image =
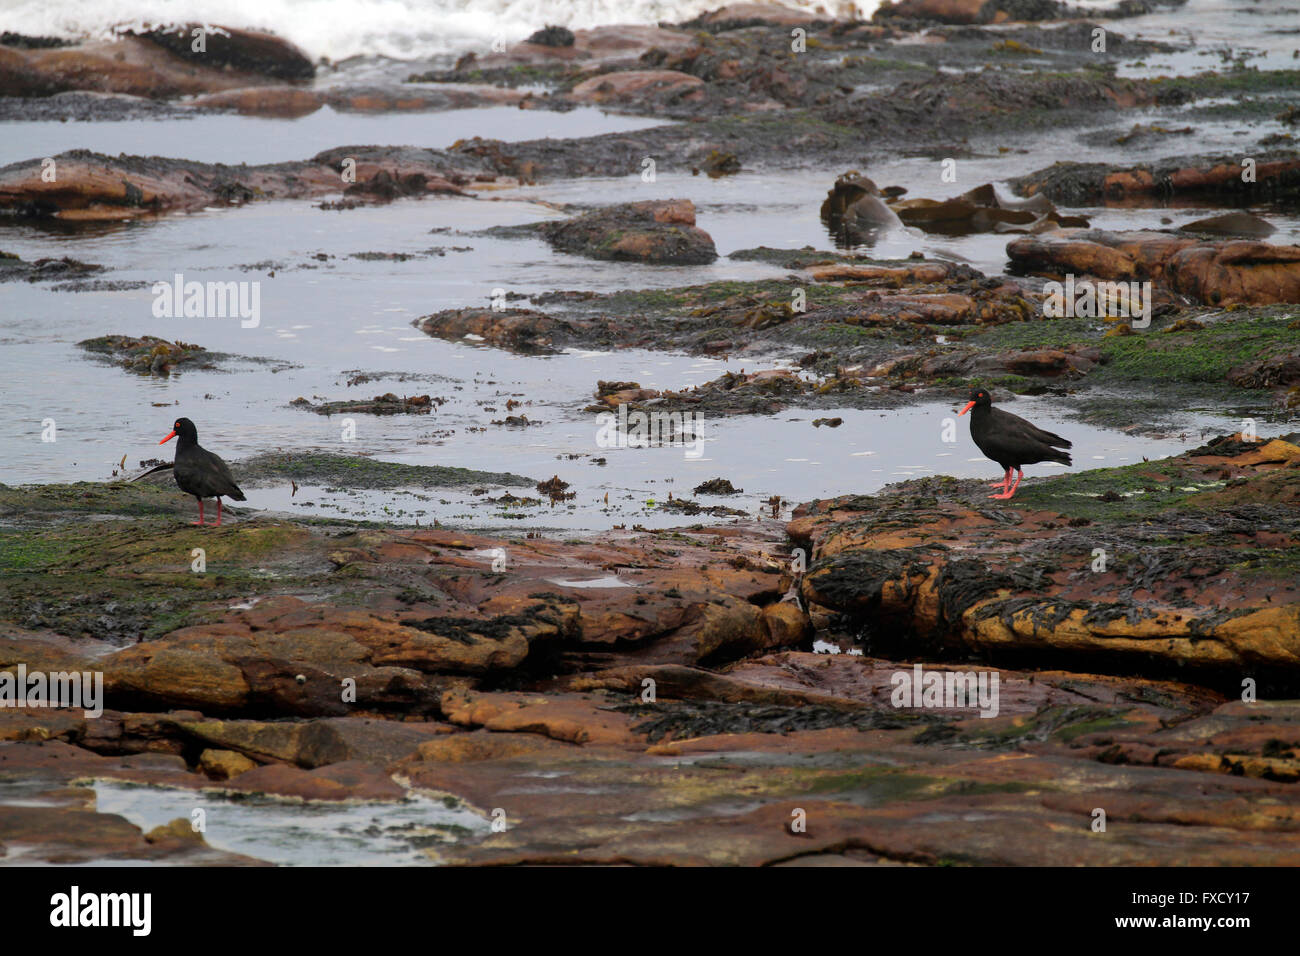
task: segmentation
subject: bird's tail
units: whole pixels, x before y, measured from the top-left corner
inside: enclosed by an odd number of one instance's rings
[[[1061,463],[1068,466],[1072,466],[1072,460],[1070,454],[1067,452],[1054,450],[1051,460]]]
[[[245,501],[246,497],[242,491],[237,488],[227,496],[233,500],[240,501]]]

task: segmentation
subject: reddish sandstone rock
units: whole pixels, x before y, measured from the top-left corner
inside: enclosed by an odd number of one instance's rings
[[[1007,202],[999,199],[991,185],[984,185],[953,199],[939,201],[922,198],[907,199],[891,203],[889,207],[905,225],[918,227],[927,232],[949,235],[973,232],[1032,233],[1048,232],[1063,227],[1087,227],[1088,220],[1080,216],[1063,216],[1042,196],[1020,202]]]
[[[728,4],[709,11],[690,21],[689,25],[735,24],[742,23],[747,25],[758,23],[786,26],[806,25],[820,19],[827,19],[807,12],[776,3],[756,2],[741,2]]]
[[[298,604],[287,598],[274,610],[263,606],[240,621],[181,629],[156,641],[127,648],[105,661],[105,686],[111,699],[141,700],[228,714],[257,704],[300,715],[345,715],[351,710],[341,694],[345,678],[355,682],[357,700],[373,707],[401,702],[417,707],[431,703],[448,680],[425,677],[419,669],[467,674],[517,666],[528,654],[531,641],[556,636],[568,626],[561,618],[554,625],[536,617],[530,621],[499,613],[476,620],[457,618],[417,621],[411,627],[369,612],[328,606]],[[546,616],[542,601],[530,602]]]
[[[442,703],[443,712],[452,723],[506,733],[534,733],[569,744],[626,747],[639,750],[644,748],[644,737],[630,730],[637,718],[607,709],[600,700],[583,695],[488,693],[454,691],[445,696]]]
[[[157,828],[148,835],[122,817],[115,814],[98,813],[91,809],[43,806],[2,806],[0,810],[0,845],[11,849],[30,865],[37,863],[53,864],[102,863],[106,860],[199,865],[257,865],[250,858],[208,849],[200,834],[194,834],[188,820],[179,822],[191,830],[187,836],[178,826],[172,829]]]
[[[1025,297],[1017,288],[1006,287],[972,294],[940,292],[870,292],[862,298],[862,311],[855,318],[859,324],[875,323],[888,324],[899,322],[946,325],[983,324],[997,324],[1028,319],[1038,312],[1037,304]]]
[[[1066,349],[1027,349],[988,354],[963,350],[959,347],[932,355],[914,353],[895,358],[872,368],[868,374],[872,377],[886,377],[926,381],[946,377],[983,375],[1009,372],[1018,375],[1048,377],[1085,375],[1100,361],[1101,353],[1097,347],[1072,346]]]
[[[256,763],[284,762],[310,769],[353,760],[362,760],[386,766],[414,753],[420,745],[447,733],[449,725],[431,721],[409,722],[358,716],[309,720],[300,722],[179,718],[168,721],[171,732],[182,740],[199,742],[209,747],[204,753],[237,754]]]
[[[257,861],[208,848],[201,839],[170,827],[156,829],[147,835],[116,814],[96,813],[95,791],[83,785],[71,786],[72,781],[91,777],[128,780],[142,784],[196,788],[207,783],[206,778],[188,772],[183,759],[149,754],[104,756],[62,742],[48,741],[41,743],[0,743],[0,773],[24,778],[31,804],[0,806],[0,856],[8,853],[31,862],[62,864],[120,860],[219,865],[250,865]]]
[[[251,76],[232,76],[215,69],[193,66],[141,38],[125,37],[115,42],[102,41],[83,44],[76,47],[28,50],[0,47],[0,93],[9,96],[44,96],[75,90],[126,94],[154,98],[168,98],[255,84],[258,78]]]
[[[782,602],[769,605],[763,609],[762,614],[769,636],[768,647],[797,647],[812,637],[812,626],[807,614],[800,608],[791,603]]]
[[[1174,192],[1199,192],[1226,189],[1238,190],[1247,185],[1262,186],[1265,190],[1293,192],[1300,184],[1300,159],[1293,157],[1270,159],[1262,158],[1255,164],[1254,184],[1248,184],[1243,181],[1243,167],[1240,160],[1221,162],[1216,164],[1191,166],[1171,171],[1158,180]]]
[[[195,830],[192,819],[182,817],[173,820],[169,823],[155,827],[143,836],[148,844],[169,850],[175,850],[188,847],[206,847],[206,841],[202,832]]]
[[[420,763],[462,763],[480,761],[492,761],[522,757],[539,757],[543,755],[563,755],[560,759],[565,759],[573,753],[571,744],[530,732],[515,733],[483,730],[475,730],[443,735],[419,745],[416,754],[407,758],[394,771],[401,773]]]
[[[568,679],[567,685],[575,690],[612,689],[638,695],[644,691],[646,679],[654,680],[655,698],[763,704],[794,707],[817,706],[853,710],[866,706],[870,695],[847,694],[834,678],[827,679],[829,670],[840,671],[849,666],[861,671],[861,664],[839,665],[826,656],[787,652],[729,665],[723,672],[677,665],[653,665],[612,668]],[[783,667],[788,661],[791,665],[788,671]]]
[[[646,24],[614,24],[575,31],[575,48],[592,54],[594,58],[599,59],[655,47],[663,49],[679,49],[687,47],[693,42],[691,36],[681,30]]]
[[[976,308],[974,297],[955,293],[914,293],[882,296],[879,301],[898,308],[897,316],[906,321],[945,324],[963,324],[969,321]],[[891,314],[888,319],[892,320],[896,317]]]
[[[418,318],[412,325],[429,335],[453,341],[468,339],[497,347],[528,354],[551,354],[559,351],[552,342],[555,334],[568,328],[565,322],[538,311],[526,309],[453,309]]]
[[[335,109],[344,112],[428,111],[498,106],[518,106],[525,109],[532,101],[533,93],[481,84],[459,84],[437,89],[404,89],[397,91],[384,88],[361,88],[345,87],[322,92],[326,103]]]
[[[584,69],[597,68],[612,62],[626,63],[629,55],[649,49],[678,50],[690,46],[694,40],[688,32],[646,24],[614,24],[572,31],[573,42],[569,44],[522,42],[509,45],[505,50],[481,55],[474,52],[463,55],[450,75],[438,71],[413,77],[412,80],[433,79],[444,81],[449,78],[469,79],[474,71],[489,70],[532,64],[572,63]]]
[[[651,389],[633,388],[596,396],[598,401],[616,410],[620,405],[626,404],[633,405],[658,397],[661,392]]]
[[[314,78],[315,70],[308,58],[292,44],[270,33],[217,26],[209,27],[191,23],[139,32],[141,38],[161,47],[180,59],[189,63],[222,70],[249,73],[284,82],[307,82]],[[196,41],[201,30],[201,49],[195,49]]]
[[[806,270],[814,280],[825,282],[858,282],[898,286],[909,283],[923,283],[942,282],[954,272],[955,264],[938,262],[927,262],[914,265],[886,266],[859,264],[838,264],[812,267]]]
[[[597,259],[631,261],[653,264],[707,264],[718,258],[712,237],[696,226],[694,204],[688,200],[654,200],[607,207],[566,220],[542,224],[541,230],[544,237],[558,250]]]
[[[335,538],[311,529],[277,537],[314,601],[262,593],[252,606],[221,600],[199,608],[209,623],[134,646],[103,661],[111,681],[151,665],[150,645],[236,668],[259,720],[193,712],[107,712],[98,720],[33,708],[0,715],[0,736],[23,734],[24,743],[0,742],[0,775],[23,778],[38,806],[0,807],[0,842],[39,862],[122,860],[222,862],[177,821],[144,834],[94,810],[92,792],[69,783],[89,777],[315,800],[401,800],[408,785],[458,797],[471,812],[505,811],[507,830],[473,829],[424,851],[439,862],[467,864],[667,864],[890,863],[1289,864],[1300,860],[1300,710],[1293,701],[1242,702],[1171,680],[1132,676],[1151,664],[1211,669],[1230,690],[1242,674],[1299,673],[1300,623],[1290,565],[1300,449],[1282,439],[1248,444],[1231,435],[1182,458],[1116,471],[1120,501],[1096,500],[1096,483],[1029,478],[1014,500],[991,510],[983,482],[924,479],[885,492],[802,506],[788,529],[798,547],[815,548],[802,592],[846,613],[871,637],[870,654],[893,639],[907,660],[763,649],[806,637],[806,615],[783,598],[791,584],[786,539],[750,523],[664,534],[613,532],[591,541],[510,541],[510,574],[493,574],[486,554],[502,540],[452,529],[367,529]],[[338,678],[393,656],[460,668],[465,662],[419,636],[441,637],[504,645],[539,601],[562,627],[539,660],[507,662],[487,675],[510,690],[428,681],[433,703],[394,692],[381,702],[360,682],[362,708],[340,718],[302,717],[302,704],[337,696]],[[981,718],[973,707],[894,706],[894,676],[915,666],[942,673],[997,673],[998,715]],[[123,546],[151,533],[144,524],[105,527],[93,560],[122,563],[143,595],[157,580]],[[78,639],[7,631],[0,660],[77,660]],[[217,749],[262,763],[222,787],[186,765],[186,756],[217,770]],[[1007,650],[1034,666],[1050,654],[1087,663],[1085,672],[1012,670],[997,658]],[[276,555],[239,546],[221,559],[276,567]],[[184,691],[209,694],[192,668],[172,662]],[[1178,498],[1173,512],[1137,498],[1156,489]],[[1093,544],[1108,547],[1114,567],[1092,572]],[[304,665],[307,689],[295,694],[287,665]],[[1104,841],[1090,827],[1096,807],[1109,814]],[[578,583],[613,576],[624,587],[582,588]],[[343,608],[331,602],[342,585],[360,602]],[[960,659],[929,660],[925,647],[952,649]],[[1186,547],[1187,514],[1196,516],[1197,548]]]
[[[605,664],[723,662],[800,639],[806,622],[790,607],[764,611],[791,587],[788,569],[764,553],[773,540],[730,534],[734,541],[699,531],[705,542],[659,551],[656,537],[636,535],[583,546],[541,540],[509,544],[510,574],[496,574],[482,555],[503,544],[500,540],[441,530],[365,531],[342,540],[313,535],[271,537],[293,553],[296,567],[319,564],[366,583],[367,607],[267,596],[250,608],[213,607],[214,620],[124,648],[103,658],[107,699],[114,708],[196,708],[212,719],[245,714],[355,717],[358,711],[433,714],[448,687],[469,686],[482,676],[539,666],[570,671],[595,660]],[[373,732],[344,724],[319,724],[307,735],[288,734],[286,726],[210,719],[125,729],[122,722],[85,722],[74,715],[58,724],[19,720],[16,714],[0,733],[22,740],[43,733],[63,739],[87,739],[94,723],[98,748],[172,748],[178,737],[207,748],[239,751],[257,761],[284,760],[309,765],[357,756],[394,760],[400,753],[359,749],[391,736],[387,725]],[[426,599],[398,598],[412,572],[426,581]],[[590,588],[581,585],[620,569],[625,586]],[[17,660],[32,659],[25,639],[12,648]],[[394,738],[392,748],[415,749],[409,733]],[[344,698],[354,683],[355,701]]]
[[[1016,191],[1027,196],[1042,195],[1056,201],[1077,205],[1092,205],[1106,200],[1147,202],[1169,194],[1248,196],[1266,197],[1295,194],[1300,188],[1300,159],[1286,153],[1273,153],[1256,157],[1254,182],[1244,182],[1241,157],[1170,159],[1147,165],[1119,169],[1103,164],[1061,162],[1010,181]]]
[[[1154,279],[1162,270],[1163,264],[1177,252],[1197,242],[1192,238],[1150,231],[1121,233],[1070,229],[1049,234],[1017,238],[1008,243],[1007,253],[1015,269],[1023,272],[1061,276],[1071,272],[1078,276],[1095,276],[1110,280]]]
[[[405,798],[407,791],[376,765],[363,761],[348,761],[309,771],[282,765],[271,765],[244,772],[227,785],[230,789],[245,793],[297,798],[308,801],[332,801],[353,800],[371,802],[399,801]]]
[[[1300,303],[1300,246],[1277,246],[1262,242],[1232,241],[1194,246],[1177,251],[1164,265],[1163,273],[1167,284],[1173,290],[1214,305],[1243,304]]]
[[[992,10],[996,5],[996,0],[899,0],[895,4],[885,0],[876,11],[875,19],[900,18],[926,20],[954,24],[973,24],[1006,19],[1005,14],[995,17]]]
[[[646,71],[620,71],[601,74],[583,81],[573,88],[569,95],[575,101],[585,103],[629,105],[635,103],[672,101],[702,95],[703,80],[695,76],[673,70],[650,70]]]
[[[0,46],[0,96],[43,96],[74,90],[127,94],[155,98],[170,98],[277,82],[310,80],[315,73],[310,61],[292,45],[270,34],[216,27],[205,36],[206,53],[194,53],[188,29],[184,36],[157,31],[144,35],[123,35],[114,41],[92,41],[69,47],[26,49]]]
[[[1300,384],[1300,350],[1291,353],[1252,361],[1228,370],[1227,381],[1231,384],[1245,388],[1262,388]]]
[[[958,751],[914,740],[917,728],[868,731],[838,729],[712,735],[636,750],[594,744],[462,762],[410,761],[403,767],[414,785],[455,793],[474,806],[502,806],[512,823],[508,831],[439,850],[442,862],[507,864],[556,862],[756,865],[833,850],[914,863],[995,861],[1020,864],[1066,859],[1105,863],[1151,862],[1151,853],[1172,860],[1297,860],[1297,802],[1289,784],[1219,772],[1200,774],[1194,787],[1178,773],[1101,758],[1096,747],[1070,744],[1089,721],[1106,721],[1118,736],[1154,740],[1208,711],[1158,708],[1139,716],[1121,681],[1107,685],[1054,673],[1046,689],[1022,680],[1027,698],[1006,719],[962,721],[951,729],[969,746]],[[1181,698],[1176,685],[1150,686],[1142,696],[1172,704]],[[1097,841],[1090,825],[1096,807],[1106,808],[1110,823],[1106,841]],[[741,815],[734,812],[735,793],[747,793],[757,808]],[[719,753],[717,763],[662,759],[694,753]],[[789,754],[818,755],[791,774]],[[558,755],[564,769],[562,779],[549,781],[544,767],[554,767]],[[1074,701],[1035,709],[1031,698]],[[844,711],[845,719],[862,720],[862,710]],[[856,666],[847,659],[830,666],[843,671]],[[673,806],[670,820],[652,810]],[[521,774],[531,778],[529,787],[516,786]],[[973,813],[988,826],[970,827]],[[1114,715],[1116,703],[1133,722]],[[1032,832],[1030,843],[1015,839]]]
[[[1201,242],[1186,236],[1153,232],[1118,233],[1064,229],[1054,233],[1016,239],[1008,244],[1007,253],[1017,271],[1058,276],[1073,272],[1076,276],[1095,276],[1105,280],[1150,280],[1196,300],[1216,305],[1289,303],[1300,302],[1300,248],[1248,241]]]
[[[1197,220],[1179,226],[1179,231],[1195,234],[1202,234],[1248,238],[1264,238],[1276,232],[1276,227],[1259,217],[1243,212],[1234,212]]]
[[[254,762],[242,754],[232,751],[226,750],[206,749],[199,755],[199,768],[214,780],[226,780],[251,770],[257,766]]]
[[[350,187],[366,198],[392,199],[391,190],[375,189],[373,184],[385,180],[409,186],[401,195],[466,195],[448,177],[467,179],[452,171],[452,162],[441,151],[400,148],[359,147],[325,152],[305,162],[231,166],[154,157],[108,156],[77,150],[53,156],[55,178],[47,182],[41,161],[18,162],[0,169],[0,210],[11,210],[27,216],[68,220],[122,220],[196,208],[213,203],[236,204],[258,199],[299,198],[342,192],[347,185],[341,175],[344,159],[352,159],[357,181]]]
[[[191,104],[197,108],[229,110],[243,114],[281,118],[298,118],[315,112],[325,104],[325,94],[318,91],[291,87],[256,87],[209,94],[195,98]]]
[[[239,709],[247,703],[250,688],[243,672],[239,667],[204,653],[164,644],[143,646],[114,659],[107,670],[105,678],[106,690],[115,697],[153,699],[168,706],[197,707],[218,711]]]
[[[1300,672],[1300,598],[1284,567],[1247,573],[1232,555],[1244,543],[1223,535],[1202,570],[1197,553],[1152,549],[1141,539],[1123,543],[1132,519],[1118,495],[1113,516],[1103,520],[1080,517],[1068,476],[1033,487],[1018,507],[1020,520],[1011,526],[955,493],[945,502],[901,488],[882,496],[839,499],[798,509],[788,531],[799,546],[812,546],[816,562],[802,580],[805,600],[872,622],[874,629],[994,654],[1031,645],[1064,656],[1102,655],[1103,660],[1127,660],[1134,666],[1232,674],[1257,666]],[[1231,510],[1250,500],[1258,512],[1257,532],[1274,547],[1289,547],[1290,536],[1278,517],[1282,503],[1294,499],[1300,479],[1300,447],[1277,441],[1175,460],[1165,481],[1203,507],[1205,521],[1230,522]],[[1144,565],[1164,568],[1158,576],[1140,576],[1135,563],[1093,571],[1091,543],[1104,537],[1108,553],[1141,554]],[[1178,522],[1178,504],[1142,514],[1142,528],[1150,535],[1165,521]],[[1195,492],[1195,484],[1227,477],[1224,461],[1236,461],[1239,480],[1218,490]],[[1196,603],[1184,598],[1188,588],[1195,588]],[[1165,494],[1156,486],[1141,494]],[[900,522],[903,507],[912,517]]]
[[[0,170],[0,208],[18,209],[29,215],[55,215],[64,220],[118,219],[144,216],[175,207],[195,207],[213,200],[212,194],[184,176],[163,168],[149,169],[145,163],[128,164],[88,155],[83,159],[79,154],[64,154],[54,157],[56,174],[54,181],[48,182],[42,177],[42,163],[14,164]]]

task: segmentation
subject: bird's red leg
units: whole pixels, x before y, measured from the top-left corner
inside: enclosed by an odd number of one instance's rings
[[[990,498],[1005,499],[1009,499],[1013,497],[1018,487],[1023,476],[1023,472],[1017,468],[1017,476],[1015,482],[1008,491],[1001,494],[991,495]]]
[[[1005,473],[1001,482],[990,483],[989,487],[994,488],[1000,488],[1004,491],[1006,490],[1009,482],[1012,469],[1008,468]]]
[[[220,526],[221,522],[221,513],[222,505],[221,498],[219,495],[216,500],[217,500],[217,519],[214,526]]]
[[[202,498],[198,498],[199,516],[199,521],[192,523],[193,525],[200,526],[204,525],[204,511]]]

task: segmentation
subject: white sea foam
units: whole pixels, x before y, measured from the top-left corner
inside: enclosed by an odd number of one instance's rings
[[[189,22],[269,31],[293,41],[314,59],[324,57],[336,62],[354,56],[381,56],[399,59],[413,59],[489,45],[497,38],[516,43],[544,25],[564,25],[575,29],[618,23],[680,22],[722,5],[723,0],[93,0],[0,0],[0,31],[69,38],[111,36],[115,27]],[[879,0],[785,0],[785,5],[813,12],[870,16]]]

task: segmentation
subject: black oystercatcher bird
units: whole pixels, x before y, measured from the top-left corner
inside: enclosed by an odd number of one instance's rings
[[[995,483],[990,486],[1002,488],[1002,493],[988,496],[997,499],[1009,499],[1013,496],[1023,476],[1022,465],[1052,460],[1067,465],[1072,465],[1070,454],[1059,449],[1072,448],[1071,442],[1053,433],[1042,430],[1018,416],[993,407],[990,394],[982,388],[971,389],[968,402],[959,414],[964,415],[971,410],[971,437],[984,455],[1002,466],[1005,473],[1002,483]],[[1008,489],[1013,468],[1017,473],[1015,484]]]
[[[237,501],[245,501],[245,496],[235,482],[226,463],[219,457],[198,444],[196,426],[187,418],[181,418],[174,421],[173,429],[159,444],[165,443],[174,437],[178,439],[173,469],[175,481],[182,491],[195,496],[198,500],[199,518],[195,525],[204,526],[203,498],[217,498],[217,519],[213,526],[219,526],[221,522],[221,496],[228,496]]]

